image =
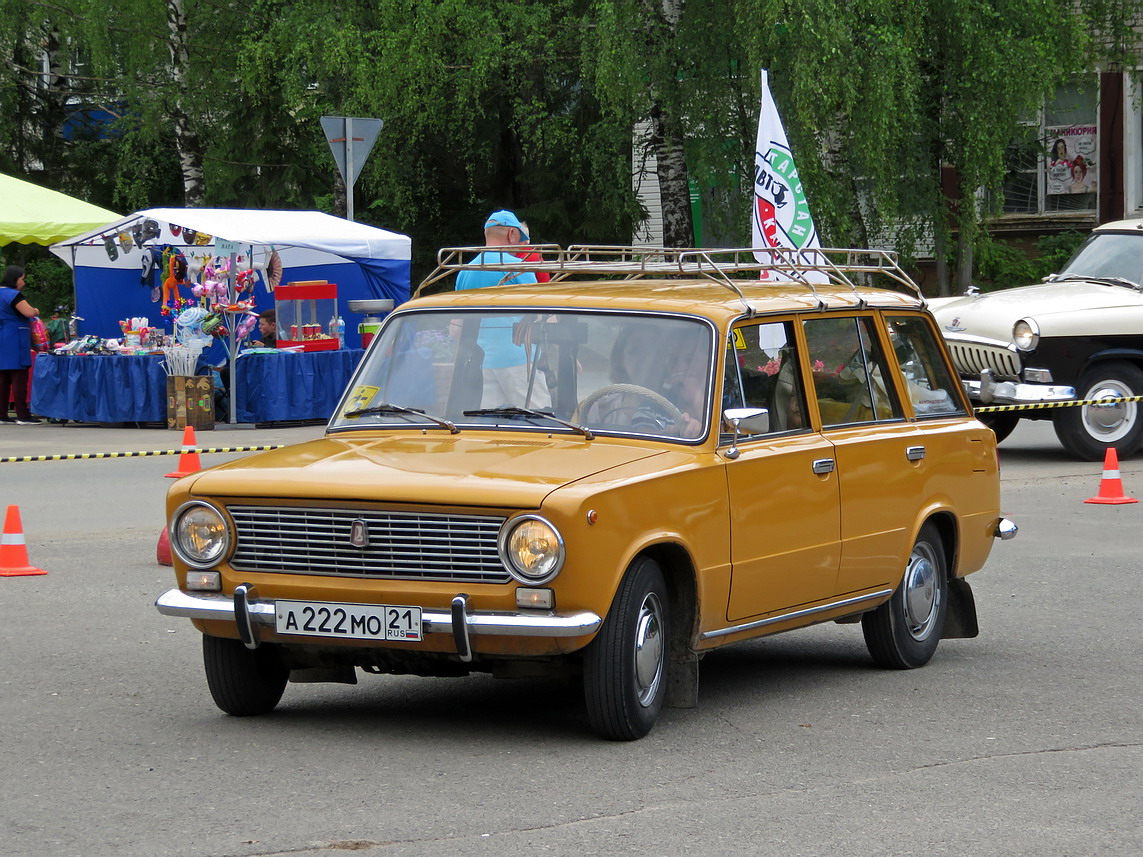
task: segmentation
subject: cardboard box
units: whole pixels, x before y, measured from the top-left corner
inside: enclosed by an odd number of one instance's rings
[[[167,376],[167,421],[168,429],[185,429],[188,425],[197,430],[213,430],[215,410],[213,382],[209,376]]]

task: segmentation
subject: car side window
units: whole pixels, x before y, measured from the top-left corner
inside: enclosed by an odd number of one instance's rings
[[[792,321],[769,322],[740,324],[734,328],[728,341],[726,391],[733,391],[734,398],[724,397],[724,405],[743,404],[748,407],[768,409],[771,434],[807,428],[805,400]]]
[[[814,392],[824,427],[902,418],[901,409],[891,388],[885,360],[870,316],[852,317],[826,317],[806,319],[804,327],[814,384]]]
[[[889,316],[887,320],[890,338],[913,411],[919,417],[965,413],[960,397],[957,393],[957,382],[949,368],[933,332],[924,319],[913,316]]]

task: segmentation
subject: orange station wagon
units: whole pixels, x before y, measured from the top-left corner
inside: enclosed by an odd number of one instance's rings
[[[423,289],[466,267],[503,273],[547,270],[552,282],[447,292],[413,299],[385,319],[322,438],[195,473],[172,484],[167,502],[176,584],[155,602],[161,613],[189,618],[202,633],[206,681],[218,707],[235,716],[270,712],[290,681],[358,682],[358,671],[377,674],[533,676],[563,672],[582,679],[588,723],[604,737],[629,741],[649,732],[662,706],[695,707],[702,655],[719,646],[822,622],[860,623],[872,660],[885,668],[916,668],[931,660],[940,639],[977,636],[977,616],[967,576],[984,566],[994,539],[1012,537],[1017,528],[1001,515],[995,434],[973,416],[925,302],[890,253],[859,251],[713,251],[548,246],[542,263],[478,264],[462,261],[483,248],[447,248]]]

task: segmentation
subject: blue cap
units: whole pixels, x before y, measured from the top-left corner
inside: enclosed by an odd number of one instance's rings
[[[487,219],[484,225],[485,229],[496,226],[513,227],[519,230],[523,241],[530,240],[527,232],[519,219],[513,212],[506,210],[499,210],[491,214]]]

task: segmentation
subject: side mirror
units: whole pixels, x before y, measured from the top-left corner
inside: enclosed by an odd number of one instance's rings
[[[740,452],[737,447],[738,438],[740,433],[753,434],[763,434],[769,432],[769,413],[767,408],[745,408],[731,408],[724,411],[722,417],[723,424],[727,432],[733,434],[732,444],[725,454],[728,459],[733,460],[740,456]]]
[[[765,408],[742,407],[728,409],[723,412],[723,422],[729,432],[751,434],[764,434],[770,431],[769,411]]]

